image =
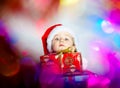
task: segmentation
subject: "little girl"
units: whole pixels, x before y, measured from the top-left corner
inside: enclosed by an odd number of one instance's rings
[[[40,78],[41,86],[45,88],[51,87],[52,84],[52,87],[55,86],[55,88],[63,88],[63,81],[61,76],[60,78],[61,73],[63,75],[76,75],[81,74],[82,70],[82,62],[81,53],[77,51],[79,51],[79,44],[77,43],[78,41],[76,35],[69,29],[65,27],[61,24],[56,24],[47,29],[43,36],[42,37],[43,47],[45,55],[41,56],[40,59],[41,71]]]
[[[43,42],[44,49],[45,55],[41,56],[41,62],[46,63],[46,64],[52,61],[54,62],[54,64],[58,65],[58,67],[60,71],[60,73],[66,74],[66,73],[70,72],[75,73],[75,71],[82,71],[82,60],[80,52],[77,51],[80,49],[76,47],[80,47],[79,46],[77,42],[78,41],[76,35],[71,31],[67,28],[66,29],[63,25],[59,24],[57,25],[55,25],[49,28],[48,29],[42,38]],[[49,60],[46,60],[47,59]]]

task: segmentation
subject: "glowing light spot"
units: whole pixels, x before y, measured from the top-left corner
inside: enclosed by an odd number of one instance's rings
[[[95,46],[92,48],[96,51],[99,51],[100,50],[99,47]]]
[[[110,13],[109,18],[110,22],[111,22],[116,25],[120,25],[120,9],[114,8]]]
[[[101,47],[101,44],[102,42],[98,40],[95,41],[95,39],[91,44],[91,48],[96,51],[100,51]]]
[[[101,25],[104,32],[108,33],[112,33],[114,30],[111,23],[109,21],[103,20],[105,21],[102,21]]]
[[[114,36],[114,43],[117,48],[120,48],[120,35],[118,34]]]
[[[79,0],[60,0],[60,4],[64,6],[76,4]]]
[[[18,61],[12,63],[11,62],[1,63],[0,64],[0,74],[4,75],[5,76],[11,76],[15,75],[19,72],[20,66]]]

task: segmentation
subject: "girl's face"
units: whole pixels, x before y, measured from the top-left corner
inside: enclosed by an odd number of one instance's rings
[[[72,36],[70,36],[72,35],[67,32],[59,32],[59,33],[55,35],[52,41],[52,49],[54,52],[58,52],[62,50],[67,49],[69,47],[73,47],[74,45],[74,41]]]

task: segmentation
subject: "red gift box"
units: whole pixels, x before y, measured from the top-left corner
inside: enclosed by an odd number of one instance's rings
[[[40,57],[40,61],[43,67],[46,67],[44,66],[49,67],[51,66],[49,65],[55,66],[58,71],[59,69],[59,72],[63,74],[70,73],[81,72],[82,70],[82,61],[81,54],[78,52],[73,53],[69,52],[71,53],[58,54],[54,54],[54,53],[47,55],[42,56]]]
[[[82,70],[82,61],[81,54],[77,52],[78,53],[68,53],[64,54],[62,60],[63,66],[62,67],[63,71],[63,75],[65,73],[70,73],[81,72]]]

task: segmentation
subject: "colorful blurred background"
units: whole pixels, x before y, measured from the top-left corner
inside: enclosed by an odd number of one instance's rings
[[[106,88],[120,88],[120,75],[119,77],[120,69],[120,0],[0,0],[0,82],[1,88],[9,88],[10,85],[13,88],[32,88],[39,87],[38,77],[40,72],[39,68],[40,56],[44,54],[43,49],[41,38],[44,33],[49,26],[60,23],[65,25],[74,30],[79,39],[80,46],[78,47],[81,49],[82,57],[86,59],[87,63],[84,69],[89,70],[95,73],[103,76],[109,79],[110,83]],[[4,84],[9,84],[7,85]]]

